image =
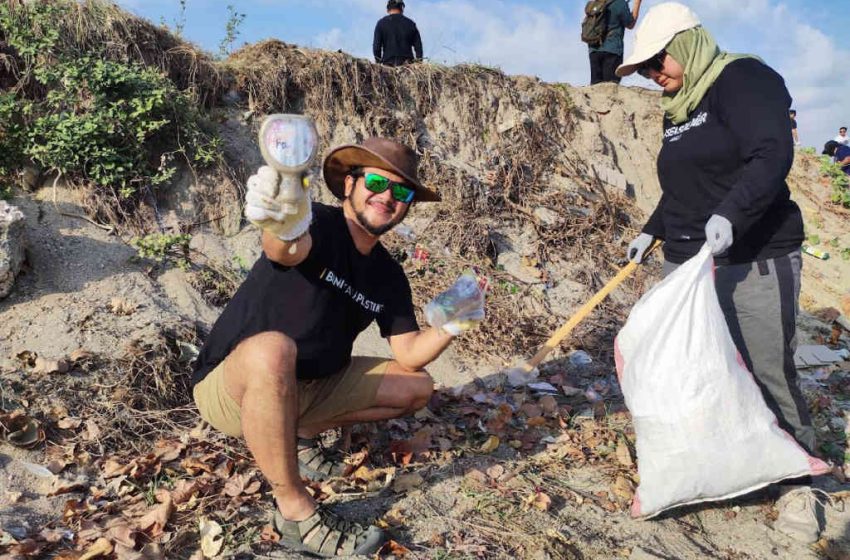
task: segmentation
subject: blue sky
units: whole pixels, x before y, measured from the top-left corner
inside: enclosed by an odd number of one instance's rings
[[[850,0],[682,0],[693,8],[726,51],[756,53],[785,77],[797,111],[802,143],[820,148],[826,140],[836,135],[839,125],[850,125]],[[533,74],[545,80],[587,85],[589,76],[586,48],[579,40],[579,28],[585,0],[406,0],[406,14],[416,21],[422,35],[426,57],[441,63],[475,62],[498,67],[511,74]],[[371,57],[371,39],[375,21],[385,13],[386,0],[186,0],[184,37],[211,52],[218,52],[228,17],[228,3],[246,15],[237,45],[272,37],[304,46],[344,51],[362,57]],[[179,11],[178,0],[118,0],[118,4],[150,20],[175,25]],[[623,84],[650,87],[649,82],[633,76]],[[643,0],[642,13],[662,0]],[[632,34],[627,32],[626,53],[630,51]]]

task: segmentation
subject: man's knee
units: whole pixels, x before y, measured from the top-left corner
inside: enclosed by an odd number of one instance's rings
[[[258,387],[283,390],[294,389],[296,383],[295,366],[297,354],[297,347],[294,341],[283,333],[275,332],[263,332],[243,340],[228,359],[227,372],[239,377],[240,381],[247,387]]]
[[[408,406],[406,407],[409,412],[413,412],[424,408],[429,402],[434,390],[434,384],[433,380],[427,372],[422,371],[414,375],[412,375],[407,388],[407,396]]]

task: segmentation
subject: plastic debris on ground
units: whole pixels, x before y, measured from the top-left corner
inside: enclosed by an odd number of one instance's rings
[[[570,354],[568,359],[572,365],[579,367],[590,365],[593,361],[593,360],[588,353],[582,350],[577,350]]]

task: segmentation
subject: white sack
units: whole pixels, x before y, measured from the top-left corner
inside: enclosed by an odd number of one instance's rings
[[[634,420],[640,482],[631,510],[633,517],[651,517],[669,508],[685,504],[724,499],[747,493],[783,479],[827,472],[829,468],[824,462],[808,455],[789,434],[779,428],[775,415],[767,407],[751,373],[747,369],[732,340],[716,295],[714,283],[713,260],[708,246],[704,246],[699,254],[681,266],[644,296],[635,306],[615,342],[617,368],[625,400]]]

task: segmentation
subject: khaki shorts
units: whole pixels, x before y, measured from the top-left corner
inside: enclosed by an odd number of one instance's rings
[[[323,379],[299,381],[299,424],[306,425],[323,424],[338,416],[352,412],[372,408],[375,404],[378,389],[391,361],[383,358],[367,357],[353,357],[348,367],[333,376]],[[240,405],[225,390],[224,379],[227,363],[226,359],[193,388],[193,397],[202,418],[219,431],[234,437],[242,437]]]

